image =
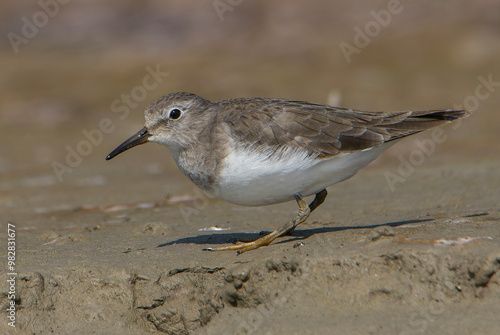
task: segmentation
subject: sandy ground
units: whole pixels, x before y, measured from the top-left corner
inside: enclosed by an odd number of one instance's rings
[[[296,1],[282,1],[244,2],[220,20],[211,3],[174,1],[168,9],[161,1],[151,1],[142,7],[123,1],[91,1],[86,4],[69,3],[16,54],[6,39],[1,43],[0,105],[0,195],[2,267],[0,271],[1,333],[42,334],[500,334],[500,138],[498,131],[500,98],[498,20],[495,2],[485,1],[439,4],[409,3],[348,63],[338,46],[342,41],[353,43],[355,29],[375,20],[369,11],[387,8],[387,1],[338,5],[319,1],[307,7]],[[235,252],[206,253],[202,248],[233,243],[239,239],[253,239],[295,217],[297,210],[295,202],[256,208],[232,205],[201,193],[178,170],[166,149],[152,144],[138,147],[106,163],[104,156],[143,125],[143,110],[150,101],[170,91],[192,91],[212,100],[242,96],[283,97],[369,110],[457,108],[467,102],[476,112],[456,127],[447,126],[437,135],[432,131],[401,141],[353,178],[330,188],[328,198],[292,236],[283,237],[270,246],[237,256]],[[124,114],[113,112],[113,102],[142,84],[150,66],[170,73]],[[40,7],[6,3],[1,10],[1,30],[20,32],[23,16],[30,18]],[[61,176],[54,172],[54,162],[68,164],[68,150],[78,150],[104,119],[110,119],[114,129],[94,138],[95,144]],[[9,277],[15,271],[16,328],[8,326]],[[8,224],[15,225],[16,258],[13,271],[7,267]]]
[[[500,265],[499,200],[500,178],[492,179],[498,172],[500,161],[486,164],[457,166],[445,164],[422,168],[393,192],[389,190],[381,168],[373,168],[331,189],[329,198],[293,236],[283,238],[273,245],[237,256],[234,252],[204,253],[203,247],[224,244],[240,238],[257,238],[259,230],[270,230],[295,215],[295,204],[291,203],[261,208],[246,208],[203,197],[198,192],[163,199],[160,203],[142,201],[142,194],[155,193],[155,177],[146,177],[143,182],[121,182],[119,177],[129,167],[117,166],[110,168],[117,177],[105,187],[110,196],[122,194],[123,202],[101,207],[36,208],[32,218],[16,222],[19,239],[17,291],[19,299],[18,327],[30,333],[103,333],[112,334],[160,332],[175,334],[199,333],[204,334],[313,334],[336,333],[408,334],[429,333],[464,334],[495,334],[500,332]],[[83,187],[78,197],[91,203],[95,187]],[[217,232],[201,230],[214,226],[225,229]]]
[[[499,310],[500,288],[499,177],[500,161],[481,164],[442,164],[423,167],[393,192],[388,189],[383,168],[371,168],[352,179],[333,187],[327,200],[293,236],[282,238],[273,245],[237,256],[234,252],[202,252],[203,247],[229,243],[240,238],[256,238],[260,230],[271,230],[295,215],[295,203],[256,208],[236,206],[205,197],[199,192],[161,199],[157,202],[144,201],[143,194],[157,194],[156,179],[169,179],[162,176],[146,176],[142,182],[123,182],[120,177],[130,169],[117,161],[108,171],[109,185],[99,186],[105,194],[100,196],[121,198],[120,203],[103,206],[36,207],[31,218],[15,222],[19,238],[17,294],[19,298],[18,327],[30,333],[76,333],[139,334],[148,332],[218,334],[315,334],[336,333],[409,334],[430,333],[463,334],[495,334],[500,331]],[[94,203],[95,185],[78,189],[78,197],[83,204]],[[226,230],[220,231],[202,231],[215,226]]]

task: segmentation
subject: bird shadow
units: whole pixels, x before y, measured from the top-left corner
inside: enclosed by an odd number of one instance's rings
[[[176,240],[164,243],[158,245],[157,248],[178,244],[222,244],[235,243],[239,241],[252,241],[260,236],[270,232],[263,232],[259,233],[218,233],[181,238]],[[369,225],[359,226],[324,227],[318,228],[295,230],[292,235],[285,235],[291,238],[276,243],[281,243],[290,242],[296,240],[303,240],[317,234],[342,231],[344,230],[371,229],[383,226],[397,227],[405,225],[432,221],[435,219],[416,219],[412,220],[408,220]]]

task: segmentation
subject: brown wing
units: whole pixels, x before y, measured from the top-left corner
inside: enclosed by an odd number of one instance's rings
[[[226,111],[223,117],[223,121],[229,124],[233,134],[237,138],[251,146],[267,145],[280,147],[285,146],[305,148],[313,155],[325,157],[331,157],[343,152],[347,152],[363,150],[378,146],[386,142],[394,140],[438,126],[453,120],[467,116],[470,112],[449,110],[388,112],[365,112],[303,102],[272,99],[235,99],[222,102]]]

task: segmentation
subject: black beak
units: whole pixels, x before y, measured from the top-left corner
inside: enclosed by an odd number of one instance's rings
[[[147,127],[143,127],[142,129],[122,143],[115,149],[106,157],[106,160],[109,160],[113,158],[119,154],[131,148],[148,142],[148,139],[151,135],[146,128]]]

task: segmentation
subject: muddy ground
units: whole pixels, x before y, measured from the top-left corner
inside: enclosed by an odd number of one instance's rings
[[[308,6],[292,1],[242,2],[220,20],[211,2],[145,2],[140,7],[131,2],[110,1],[105,4],[96,1],[85,4],[68,3],[16,53],[8,39],[1,42],[0,195],[2,268],[0,333],[45,334],[500,334],[500,139],[498,131],[500,96],[498,21],[494,1],[452,2],[446,5],[404,3],[404,10],[392,16],[390,23],[348,62],[338,46],[343,42],[354,44],[355,29],[375,20],[370,11],[387,9],[387,1],[351,4],[312,2]],[[153,144],[138,147],[106,163],[104,156],[143,125],[143,110],[150,101],[166,93],[186,90],[213,100],[241,96],[283,97],[369,110],[424,109],[474,107],[475,113],[460,124],[444,126],[442,133],[428,132],[401,141],[353,178],[330,188],[328,198],[297,231],[267,247],[237,256],[235,252],[206,252],[201,249],[259,237],[260,231],[270,231],[297,215],[294,202],[257,208],[232,205],[203,194],[180,173],[166,149]],[[2,30],[21,32],[23,15],[29,19],[41,8],[34,4],[2,4]],[[122,102],[122,95],[137,95],[146,75],[157,68],[170,74],[157,78],[157,85],[130,106]],[[15,225],[16,259],[12,271],[7,266],[7,224]],[[11,271],[15,274],[16,328],[7,325]],[[105,132],[100,126],[105,118],[111,121]],[[86,154],[67,158],[72,149]]]
[[[380,169],[373,169],[333,189],[326,203],[291,237],[284,237],[271,246],[237,256],[234,252],[211,253],[202,251],[203,247],[224,244],[238,238],[256,238],[260,229],[272,229],[295,214],[295,203],[256,209],[233,206],[217,200],[200,199],[193,203],[188,201],[177,204],[149,204],[155,208],[130,208],[130,204],[142,201],[141,194],[153,192],[153,183],[129,183],[128,201],[104,208],[35,209],[40,213],[28,220],[16,222],[19,235],[18,277],[17,286],[19,301],[18,327],[34,333],[104,333],[113,334],[158,332],[181,334],[196,331],[201,334],[244,334],[407,333],[494,334],[500,331],[499,313],[500,285],[500,245],[498,197],[499,179],[493,181],[487,176],[498,171],[499,164],[471,165],[459,168],[444,164],[434,168],[423,168],[401,188],[392,193],[384,190],[385,182]],[[117,178],[108,186],[111,194],[120,191]],[[228,230],[217,232],[199,231],[215,225]],[[54,223],[41,229],[36,220]],[[192,216],[186,221],[181,214],[188,209]]]

